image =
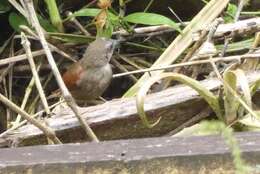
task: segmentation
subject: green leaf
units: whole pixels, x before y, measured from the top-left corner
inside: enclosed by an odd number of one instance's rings
[[[97,32],[97,36],[100,37],[111,38],[114,28],[112,23],[108,21],[108,22],[105,27],[104,29],[98,29]]]
[[[29,26],[28,22],[27,21],[22,15],[12,12],[11,14],[10,12],[9,19],[9,23],[15,31],[19,32],[21,31],[19,27],[20,25],[24,25]],[[57,32],[57,29],[47,20],[43,18],[39,15],[37,15],[40,23],[41,25],[46,31],[51,32]]]
[[[18,15],[18,14],[13,12],[11,13],[10,13],[9,17],[8,21],[9,19],[9,23],[14,30],[18,32],[20,32],[21,31],[19,27],[20,25],[24,25],[29,26],[28,22],[27,21],[22,15]]]
[[[72,16],[72,17],[81,16],[91,16],[92,17],[97,16],[97,14],[102,10],[95,8],[83,8],[85,9],[80,9],[80,10],[73,13]]]
[[[233,22],[235,14],[236,14],[237,10],[237,6],[231,3],[230,4],[229,2],[228,7],[226,13],[228,14],[224,17],[224,21],[227,23]]]
[[[168,18],[164,16],[158,14],[152,13],[136,12],[138,13],[133,13],[123,18],[123,20],[132,23],[148,25],[161,25],[163,24],[168,25],[173,28],[180,32],[181,32],[180,28],[175,22]]]
[[[112,36],[112,32],[113,32],[115,26],[119,25],[119,17],[118,17],[112,13],[108,11],[108,16],[107,23],[104,29],[100,30],[97,31],[97,35],[101,37],[105,37],[110,38]],[[82,9],[73,13],[73,14],[66,19],[67,20],[71,18],[71,17],[82,16],[86,16],[93,17],[97,16],[100,12],[102,10],[95,8],[85,8],[83,9]]]
[[[11,9],[11,5],[9,4],[7,0],[2,1],[4,0],[2,0],[0,3],[0,14],[3,13],[4,13],[10,10]]]
[[[73,13],[70,17],[65,20],[72,18],[71,17],[83,16],[87,16],[94,17],[98,15],[101,10],[96,8],[86,8],[82,9]],[[113,20],[118,20],[119,18],[117,16],[110,12],[108,12],[109,16],[110,19]]]
[[[42,27],[48,32],[58,32],[58,30],[50,23],[51,22],[47,20],[42,17],[43,16],[38,15],[37,16]]]

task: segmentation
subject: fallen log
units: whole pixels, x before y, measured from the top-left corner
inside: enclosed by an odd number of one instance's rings
[[[120,140],[97,143],[70,144],[62,145],[53,145],[3,149],[0,149],[0,174],[23,173],[35,173],[40,174],[51,173],[60,174],[83,173],[87,174],[104,173],[147,173],[151,174],[164,173],[187,174],[200,173],[236,173],[229,148],[226,144],[224,139],[217,135],[212,136],[182,137],[173,137],[153,138],[126,140]],[[244,132],[242,133],[236,133],[235,136],[241,150],[243,159],[252,169],[251,173],[259,173],[260,153],[260,132]]]
[[[155,120],[162,116],[160,123],[151,129],[146,128],[141,122],[137,114],[135,102],[135,98],[117,99],[107,102],[103,104],[84,108],[80,108],[80,111],[85,119],[86,119],[97,135],[102,140],[107,140],[133,138],[152,137],[163,135],[177,128],[181,125],[188,121],[207,107],[207,103],[192,89],[186,86],[178,85],[179,86],[172,87],[160,92],[148,95],[145,101],[145,109],[151,120]],[[77,120],[69,108],[65,108],[60,111],[55,112],[51,118],[46,119],[47,124],[55,131],[63,143],[76,142],[81,142],[86,139],[84,132],[80,127]],[[0,147],[9,146],[13,144],[20,146],[42,144],[46,144],[47,142],[46,138],[39,129],[32,125],[28,124],[14,131],[9,133],[4,137],[0,139]],[[214,78],[213,79],[205,80],[201,82],[208,90],[216,90],[221,87],[221,83],[218,79]],[[260,78],[260,72],[258,71],[247,74],[248,81],[252,82]]]

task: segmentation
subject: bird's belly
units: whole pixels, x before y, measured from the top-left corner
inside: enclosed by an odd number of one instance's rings
[[[77,82],[77,88],[71,92],[74,98],[80,100],[92,100],[97,98],[103,94],[103,93],[109,85],[111,81],[112,77],[112,71],[110,66],[109,64],[105,66],[104,66],[101,68],[90,69],[81,74],[82,77],[80,81]]]

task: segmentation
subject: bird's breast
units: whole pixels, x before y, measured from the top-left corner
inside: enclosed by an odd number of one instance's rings
[[[109,64],[105,65],[106,66],[95,68],[90,68],[84,71],[80,74],[80,77],[77,82],[77,89],[76,89],[71,93],[77,94],[77,96],[75,95],[74,97],[76,98],[87,99],[94,99],[102,95],[103,93],[109,85],[111,81],[112,77],[112,70],[110,65]]]

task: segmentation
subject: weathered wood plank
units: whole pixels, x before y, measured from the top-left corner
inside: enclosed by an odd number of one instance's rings
[[[192,118],[208,105],[198,96],[197,92],[188,87],[181,85],[156,93],[147,96],[145,103],[145,110],[147,111],[151,118],[156,119],[160,116],[162,116],[162,120],[158,125],[151,129],[144,127],[138,117],[135,104],[135,98],[115,100],[110,101],[104,104],[80,109],[81,112],[101,140],[121,139],[142,137],[157,136],[165,134],[181,125]],[[85,140],[84,133],[79,126],[78,121],[70,110],[65,108],[61,111],[56,113],[52,118],[47,119],[48,125],[55,130],[64,143],[76,141],[80,141]],[[0,141],[0,146],[3,146],[7,144],[17,143],[19,146],[24,145],[41,144],[46,143],[46,139],[42,132],[32,125],[29,124],[20,128],[16,131],[12,132]],[[210,90],[216,90],[221,86],[221,82],[216,79],[211,79],[200,82]],[[259,78],[259,72],[255,72],[247,75],[249,82],[251,82]]]
[[[138,173],[148,173],[152,174],[163,173],[189,174],[198,173],[234,173],[232,160],[229,149],[222,138],[217,136],[187,137],[179,137],[171,138],[169,137],[111,141],[96,143],[73,144],[61,145],[50,145],[18,148],[0,149],[0,173],[3,174],[15,173],[24,174],[28,173],[33,174],[53,173],[58,174],[85,173],[129,173],[133,174]],[[235,135],[239,143],[244,158],[252,167],[256,167],[260,162],[260,132],[243,132]]]

